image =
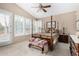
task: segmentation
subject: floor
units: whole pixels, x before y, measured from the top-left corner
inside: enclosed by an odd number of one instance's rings
[[[28,45],[28,41],[25,41],[21,42],[14,44],[3,47],[0,47],[0,56],[45,56],[45,54],[42,54],[41,51],[33,48],[29,48]],[[46,55],[47,56],[70,56],[69,45],[64,43],[58,43],[55,48],[54,51],[51,52],[50,50]]]

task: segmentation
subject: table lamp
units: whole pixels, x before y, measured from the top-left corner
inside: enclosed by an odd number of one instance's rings
[[[79,32],[76,32],[77,37],[79,38]]]

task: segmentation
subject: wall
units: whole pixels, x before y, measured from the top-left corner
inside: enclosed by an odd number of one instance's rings
[[[75,34],[76,32],[76,27],[75,23],[76,19],[76,13],[78,12],[74,11],[73,12],[65,13],[58,15],[53,16],[53,21],[56,21],[57,22],[57,26],[56,24],[57,28],[61,31],[59,32],[62,33],[62,28],[65,27],[65,32],[68,34]],[[46,17],[44,18],[40,18],[42,19],[44,24],[43,23],[44,27],[47,27],[45,25],[48,20],[49,22],[51,18],[50,17]]]

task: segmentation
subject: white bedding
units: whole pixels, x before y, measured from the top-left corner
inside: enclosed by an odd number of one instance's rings
[[[57,38],[59,37],[58,33],[52,33],[52,37],[56,37],[54,38],[58,37]],[[51,33],[42,33],[41,35],[47,36],[51,36]]]
[[[57,43],[59,35],[57,34],[59,33],[52,33],[53,43],[54,47],[56,43]],[[47,36],[51,37],[51,33],[42,33],[41,35]]]

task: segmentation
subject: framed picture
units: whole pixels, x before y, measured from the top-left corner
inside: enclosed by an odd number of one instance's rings
[[[56,21],[52,21],[52,28],[56,28]],[[48,22],[47,23],[47,28],[51,28],[51,21],[50,21]]]
[[[76,30],[78,30],[79,32],[79,20],[77,20],[76,23]]]

